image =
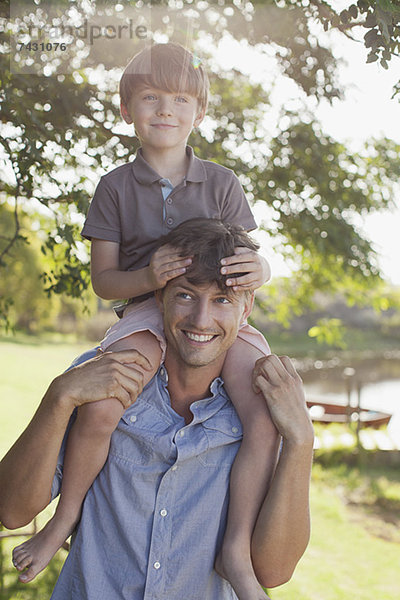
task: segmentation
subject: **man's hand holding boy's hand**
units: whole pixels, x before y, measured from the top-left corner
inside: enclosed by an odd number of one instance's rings
[[[246,290],[253,291],[260,287],[270,279],[271,273],[270,266],[267,260],[255,251],[242,247],[236,247],[234,256],[226,257],[221,260],[221,273],[228,276],[225,284],[230,287],[235,291]],[[246,273],[245,275],[229,277],[230,274]]]
[[[297,444],[313,444],[313,427],[306,404],[302,380],[298,374],[291,360],[286,356],[269,355],[256,361],[253,373],[253,388],[262,393],[266,401],[272,419],[278,431],[287,442]]]
[[[125,409],[135,402],[143,387],[143,372],[151,370],[151,366],[147,358],[136,349],[113,352],[105,352],[67,371],[56,378],[51,384],[45,396],[45,400],[51,403],[58,400],[69,415],[74,408],[89,403],[111,398],[117,399]]]
[[[150,285],[152,290],[162,289],[166,285],[168,281],[185,273],[187,268],[191,264],[192,260],[191,257],[182,257],[179,250],[167,244],[167,245],[162,246],[153,254],[148,268],[149,272]]]

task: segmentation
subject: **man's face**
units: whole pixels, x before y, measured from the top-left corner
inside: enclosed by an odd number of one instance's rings
[[[224,359],[226,352],[235,340],[241,323],[246,319],[251,310],[254,298],[246,296],[245,292],[222,292],[215,282],[198,285],[194,285],[188,282],[184,275],[169,281],[164,290],[156,292],[156,297],[163,315],[165,335],[168,343],[167,352],[168,357],[174,356],[178,363],[191,367],[202,367]]]

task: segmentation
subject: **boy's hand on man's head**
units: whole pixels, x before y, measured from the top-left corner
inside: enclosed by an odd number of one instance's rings
[[[179,250],[167,244],[168,245],[161,246],[152,256],[149,266],[149,272],[150,284],[153,290],[164,288],[168,281],[185,273],[187,268],[192,262],[192,257],[182,257]]]
[[[236,247],[234,256],[226,257],[221,260],[221,273],[228,276],[225,284],[230,287],[235,291],[246,290],[253,291],[262,286],[265,282],[269,280],[271,275],[271,271],[270,266],[267,260],[255,251],[242,247]],[[230,274],[244,273],[244,275],[229,277]]]

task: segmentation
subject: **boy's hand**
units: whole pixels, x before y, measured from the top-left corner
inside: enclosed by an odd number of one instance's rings
[[[153,290],[159,289],[164,287],[168,281],[185,273],[187,268],[192,262],[192,257],[182,257],[179,250],[170,245],[161,246],[152,256],[149,266],[149,272],[150,282]]]
[[[235,273],[247,273],[238,277],[228,277],[226,281],[226,285],[232,287],[233,291],[248,290],[253,291],[263,285],[270,278],[271,272],[269,264],[267,260],[256,252],[243,247],[237,247],[233,256],[223,258],[221,261],[222,266],[221,273],[227,275]]]

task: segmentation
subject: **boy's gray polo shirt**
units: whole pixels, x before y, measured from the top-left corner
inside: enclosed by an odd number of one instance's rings
[[[188,146],[186,150],[189,161],[189,165],[185,179],[167,195],[163,191],[162,187],[167,182],[144,160],[140,148],[134,161],[116,168],[101,178],[90,206],[82,235],[88,239],[94,238],[120,243],[120,269],[125,270],[136,270],[147,266],[160,238],[183,221],[196,217],[217,218],[229,223],[243,226],[249,232],[257,227],[240,183],[233,171],[213,162],[199,159],[194,155],[192,148]]]

